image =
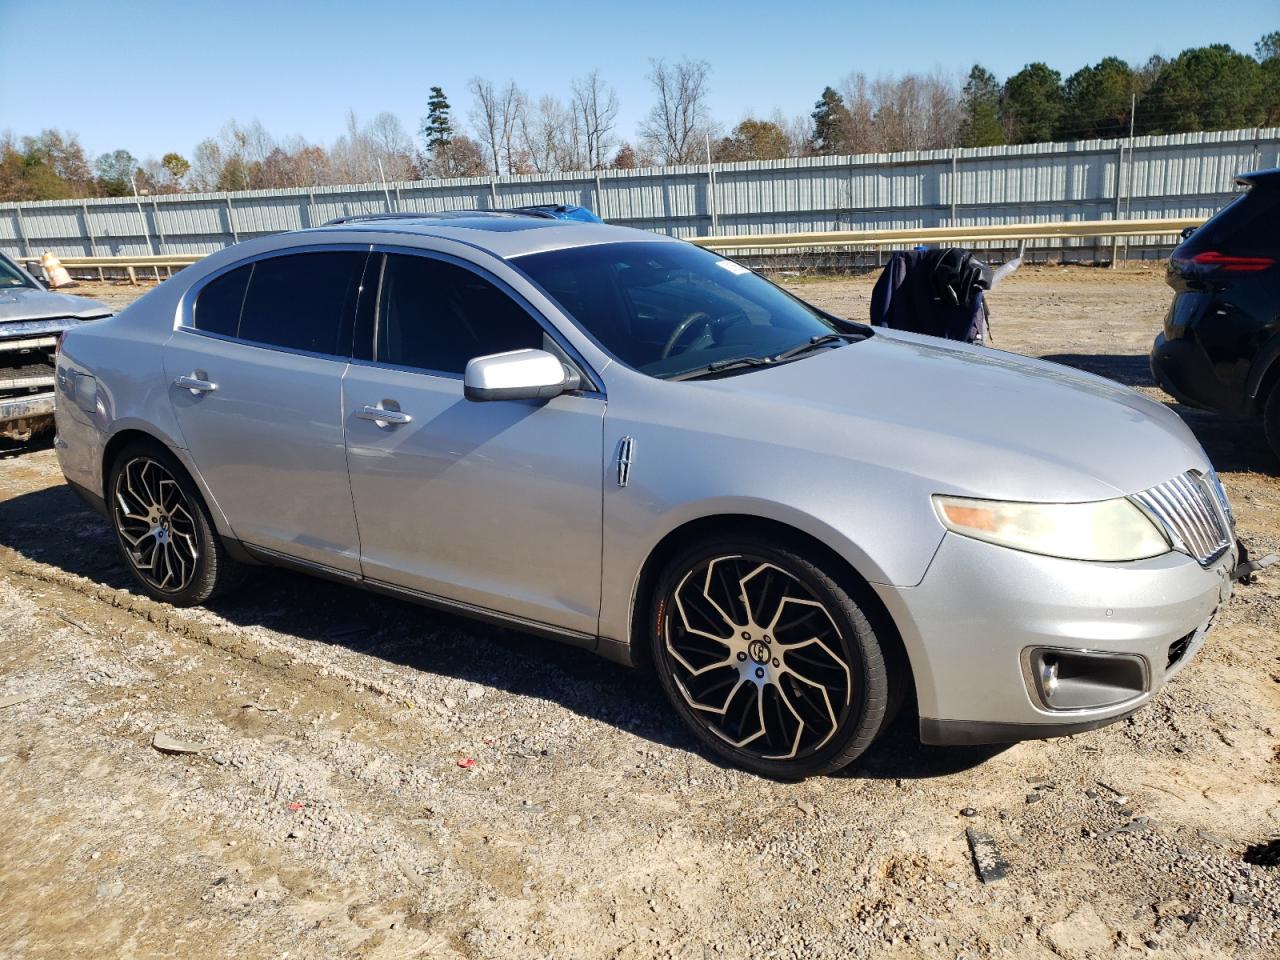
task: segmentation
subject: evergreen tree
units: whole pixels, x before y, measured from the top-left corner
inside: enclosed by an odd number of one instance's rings
[[[815,152],[821,154],[830,154],[846,152],[852,149],[851,137],[852,121],[843,97],[829,85],[823,91],[811,115],[814,124],[811,141]]]
[[[1137,115],[1142,131],[1152,133],[1173,133],[1236,128],[1261,124],[1266,118],[1263,70],[1256,60],[1222,43],[1186,50],[1165,65],[1154,82]]]
[[[1039,61],[1027,66],[1006,81],[1001,113],[1012,142],[1023,143],[1043,142],[1052,140],[1061,120],[1064,104],[1060,74]]]
[[[1070,76],[1064,83],[1065,104],[1058,136],[1065,140],[1074,140],[1126,136],[1128,132],[1132,97],[1138,90],[1139,79],[1129,64],[1119,58],[1107,57],[1095,65],[1085,67]]]
[[[1265,123],[1269,126],[1280,124],[1280,31],[1274,31],[1261,38],[1255,46],[1256,55],[1261,67],[1262,102],[1266,112]]]
[[[98,157],[95,166],[98,177],[98,187],[101,196],[118,197],[132,195],[134,188],[133,179],[138,169],[137,160],[127,151],[121,149]]]
[[[427,153],[433,157],[440,148],[450,143],[454,136],[454,132],[450,117],[450,106],[441,86],[432,86],[428,102],[428,112],[422,123],[420,131]]]
[[[961,133],[962,146],[973,147],[999,145],[1005,142],[1004,132],[1000,120],[1000,86],[994,75],[980,65],[975,64],[971,70],[962,92],[962,109],[963,117]]]

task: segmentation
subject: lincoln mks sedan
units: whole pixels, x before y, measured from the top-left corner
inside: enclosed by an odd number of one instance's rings
[[[112,318],[67,331],[57,359],[57,452],[68,482],[111,521],[122,559],[146,594],[177,606],[199,605],[272,563],[554,637],[655,673],[673,708],[709,751],[762,775],[789,779],[838,769],[865,751],[903,703],[918,714],[920,738],[930,744],[992,743],[1077,733],[1123,718],[1150,700],[1196,653],[1237,572],[1239,549],[1225,492],[1202,449],[1175,413],[1123,386],[1054,364],[854,323],[809,305],[738,263],[677,239],[601,224],[493,212],[346,218],[318,228],[249,240],[204,258]]]

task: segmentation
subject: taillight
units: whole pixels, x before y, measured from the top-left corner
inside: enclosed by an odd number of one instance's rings
[[[1205,251],[1194,255],[1191,259],[1192,263],[1203,266],[1212,266],[1224,271],[1235,272],[1256,272],[1270,268],[1275,262],[1274,258],[1230,255],[1215,251]]]

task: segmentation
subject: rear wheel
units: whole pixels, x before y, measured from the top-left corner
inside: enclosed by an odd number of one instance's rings
[[[179,607],[198,605],[237,582],[242,569],[227,556],[198,489],[175,457],[157,443],[139,442],[128,445],[113,462],[108,481],[112,522],[121,555],[143,590],[152,597]]]
[[[841,584],[803,554],[761,539],[725,538],[687,548],[673,559],[658,582],[649,624],[653,655],[662,686],[676,709],[703,743],[732,763],[765,776],[792,779],[833,771],[851,762],[871,744],[886,718],[889,701],[889,677],[880,643],[862,607]]]

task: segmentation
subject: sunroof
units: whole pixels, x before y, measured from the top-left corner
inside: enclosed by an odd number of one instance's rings
[[[460,217],[448,219],[445,224],[450,227],[458,227],[496,232],[511,232],[543,228],[557,225],[560,221],[533,217]]]

